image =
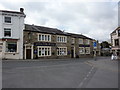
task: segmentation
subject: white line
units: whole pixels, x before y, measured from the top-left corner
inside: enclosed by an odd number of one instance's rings
[[[84,81],[87,79],[85,76]]]
[[[90,70],[89,75],[91,72]]]
[[[79,86],[80,88],[83,84],[83,83],[82,81]]]
[[[89,74],[87,74],[87,77],[89,77]]]

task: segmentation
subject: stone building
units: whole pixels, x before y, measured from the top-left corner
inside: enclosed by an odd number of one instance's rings
[[[113,53],[116,53],[120,58],[120,27],[117,28],[110,34],[111,36],[112,50]]]
[[[23,59],[23,37],[24,21],[25,16],[24,11],[24,9],[22,8],[21,7],[19,12],[13,11],[0,10],[0,59]]]
[[[73,58],[88,57],[92,57],[93,55],[93,46],[92,39],[87,37],[83,35],[75,34],[64,32],[55,28],[50,28],[41,26],[31,25],[25,24],[24,37],[24,59],[28,59],[41,58]]]

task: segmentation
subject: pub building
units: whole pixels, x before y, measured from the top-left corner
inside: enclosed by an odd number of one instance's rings
[[[43,27],[44,26],[31,25],[25,24],[24,35],[23,40],[24,48],[23,46],[24,59],[31,59],[48,58],[77,58],[88,57],[92,57],[93,55],[93,39],[90,38],[83,35],[79,34],[68,33],[55,28]]]

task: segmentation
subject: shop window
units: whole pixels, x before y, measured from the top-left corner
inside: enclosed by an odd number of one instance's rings
[[[67,47],[58,47],[57,50],[57,55],[60,56],[67,55]]]
[[[86,47],[85,49],[85,53],[88,54],[90,54],[90,47]]]
[[[17,52],[17,42],[6,42],[6,52]]]
[[[38,55],[39,57],[44,56],[51,56],[51,47],[44,46],[43,48],[43,46],[39,46],[38,49]]]
[[[79,47],[79,53],[81,54],[85,54],[85,48],[83,47]]]

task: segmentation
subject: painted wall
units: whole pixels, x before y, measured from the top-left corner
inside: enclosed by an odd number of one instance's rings
[[[17,39],[17,46],[18,44],[17,48],[17,52],[16,53],[12,53],[11,51],[11,53],[5,52],[6,48],[6,44],[4,40],[3,44],[4,43],[2,55],[4,55],[1,57],[8,59],[6,58],[11,59],[23,59],[23,36],[24,22],[24,15],[22,14],[15,14],[9,13],[9,15],[2,15],[1,11],[0,13],[0,39],[4,38]],[[4,28],[11,28],[11,37],[4,37]],[[10,16],[11,18],[11,23],[10,24],[4,23],[4,17],[6,16]],[[6,14],[8,14],[7,12]]]

